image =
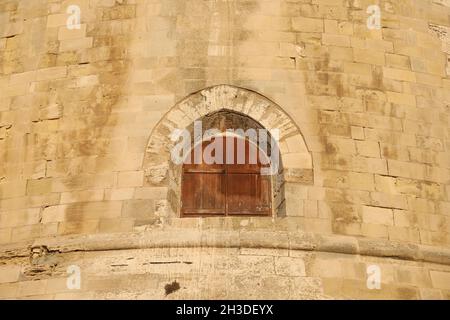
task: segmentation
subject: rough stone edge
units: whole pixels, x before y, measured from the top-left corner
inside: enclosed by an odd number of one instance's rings
[[[390,258],[421,262],[426,262],[450,265],[450,248],[442,248],[430,246],[368,238],[362,238],[338,235],[322,235],[306,232],[266,231],[259,230],[255,231],[233,230],[199,230],[174,229],[170,230],[157,230],[128,233],[62,236],[63,237],[42,238],[34,240],[0,246],[0,259],[8,259],[24,257],[29,257],[33,248],[44,248],[50,252],[63,253],[144,249],[167,248],[195,248],[204,247],[227,248],[255,248],[297,250],[358,255]],[[183,238],[179,236],[182,230]]]

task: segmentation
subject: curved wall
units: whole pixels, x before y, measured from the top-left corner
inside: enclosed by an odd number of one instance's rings
[[[450,48],[450,3],[446,0],[413,0],[381,2],[381,30],[369,30],[366,22],[371,1],[317,0],[298,1],[182,0],[69,0],[5,0],[0,5],[0,270],[0,297],[96,297],[164,297],[164,286],[175,279],[183,285],[176,297],[247,297],[241,289],[249,273],[259,269],[257,297],[264,298],[277,291],[281,298],[450,298],[450,248]],[[232,108],[254,97],[262,100],[243,109],[247,115],[258,114],[257,108],[273,104],[299,130],[279,144],[294,172],[284,184],[286,216],[273,218],[244,218],[180,219],[171,211],[170,178],[162,185],[151,178],[166,175],[164,164],[151,163],[151,153],[159,152],[152,142],[165,119],[194,120],[200,104],[212,109]],[[65,289],[67,265],[80,265],[85,274],[82,291]],[[381,266],[383,289],[368,291],[366,268],[373,264]],[[329,239],[331,248],[308,251],[301,237],[306,234]],[[67,29],[68,6],[79,6],[81,16],[80,29]],[[190,244],[192,251],[181,249],[191,233],[224,241]],[[224,280],[206,291],[198,289],[203,275],[213,278],[220,273]],[[126,237],[141,237],[141,246],[124,247],[113,243]],[[222,88],[240,91],[242,97],[234,101],[216,92]],[[159,262],[187,261],[193,264],[170,264],[158,269]],[[133,290],[129,278],[149,285]],[[237,232],[241,241],[232,245],[227,238]],[[177,110],[197,110],[189,116],[175,114]],[[136,265],[119,263],[128,258],[137,259]],[[277,125],[269,112],[266,123]],[[270,234],[266,242],[259,232]],[[190,262],[190,251],[198,260]],[[90,266],[96,258],[98,268]]]

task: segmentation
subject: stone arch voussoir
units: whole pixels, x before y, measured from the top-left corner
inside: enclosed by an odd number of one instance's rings
[[[192,94],[172,107],[155,127],[150,137],[147,147],[143,165],[147,185],[156,186],[169,186],[168,176],[169,166],[171,159],[170,150],[176,144],[171,139],[171,133],[176,129],[185,129],[195,121],[209,114],[225,109],[246,115],[258,122],[268,130],[275,129],[280,129],[279,148],[283,164],[285,181],[310,185],[313,184],[313,167],[312,156],[299,129],[290,116],[285,113],[282,108],[267,98],[253,91],[229,85],[219,85],[202,90]]]

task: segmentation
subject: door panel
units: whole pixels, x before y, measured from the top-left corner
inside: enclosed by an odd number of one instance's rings
[[[258,147],[254,144],[246,140],[241,139],[236,137],[226,137],[226,155],[225,159],[227,166],[228,172],[246,173],[245,172],[259,173],[262,167],[268,167],[268,165],[263,165],[261,161],[261,156]]]
[[[225,215],[226,209],[226,185],[225,174],[209,173],[185,173],[183,178],[182,197],[182,211],[184,215]]]
[[[235,174],[229,173],[227,176],[227,196],[228,214],[250,214],[255,212],[256,208],[257,186],[257,176],[254,174]]]
[[[196,146],[191,151],[190,155],[186,157],[183,168],[186,170],[202,170],[208,172],[219,169],[224,169],[225,159],[225,155],[223,149],[221,154],[217,154],[212,146],[212,152],[204,152],[207,147],[211,145],[211,143],[216,142],[216,146],[224,145],[224,139],[217,137],[219,138],[214,138],[209,141],[204,141]],[[214,162],[214,158],[215,159],[219,160],[219,163],[207,164],[208,163]]]
[[[271,185],[270,176],[261,176],[262,165],[259,160],[258,148],[247,141],[237,141],[242,139],[234,137],[227,137],[223,146],[223,153],[224,159],[223,164],[193,164],[194,153],[200,154],[213,140],[198,145],[191,153],[190,158],[192,162],[183,166],[182,188],[182,207],[181,212],[183,216],[206,216],[239,215],[269,216],[271,212]],[[246,155],[243,162],[242,154],[239,162],[238,152],[242,152]]]
[[[269,215],[271,211],[271,186],[270,177],[268,176],[263,176],[259,175],[258,178],[258,184],[259,190],[258,188],[259,193],[257,198],[256,211],[258,213]]]

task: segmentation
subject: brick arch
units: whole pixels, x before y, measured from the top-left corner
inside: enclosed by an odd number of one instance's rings
[[[171,168],[171,149],[175,144],[170,138],[172,132],[176,129],[182,129],[189,128],[195,120],[199,120],[218,111],[225,110],[248,116],[268,130],[275,129],[280,129],[279,145],[281,160],[283,167],[283,182],[313,185],[313,165],[312,156],[299,129],[290,116],[285,113],[281,107],[262,95],[247,89],[226,85],[220,85],[201,90],[188,96],[170,109],[155,127],[149,139],[143,163],[146,179],[146,185],[151,186],[169,187],[169,193],[168,197],[172,208],[176,211],[173,204],[178,201],[177,190],[180,186],[179,175],[176,168]]]

